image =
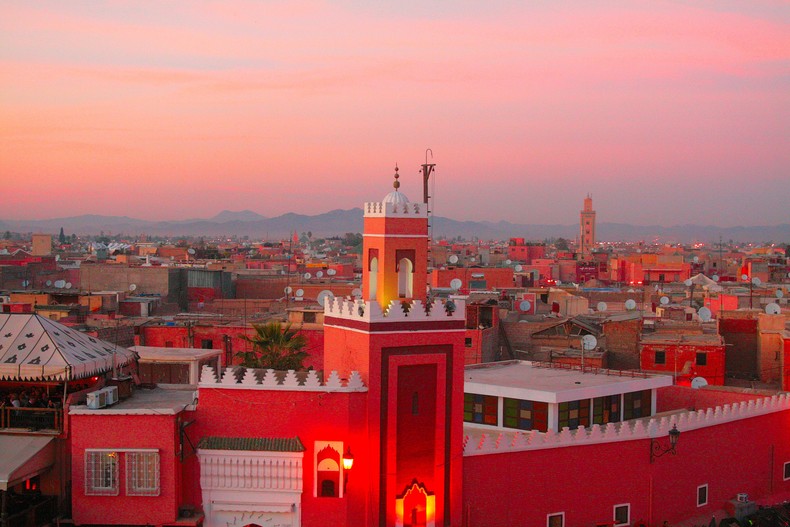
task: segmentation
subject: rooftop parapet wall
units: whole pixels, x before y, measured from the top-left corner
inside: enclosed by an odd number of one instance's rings
[[[205,365],[202,369],[199,388],[243,389],[284,391],[329,392],[366,392],[368,389],[364,384],[358,372],[353,371],[346,382],[342,381],[337,371],[332,371],[326,381],[322,383],[316,371],[312,370],[306,372],[306,376],[299,375],[293,370],[289,370],[283,375],[272,369],[256,369],[240,367],[229,367],[224,369],[220,378],[211,366]]]
[[[398,300],[392,300],[386,310],[382,310],[377,301],[350,300],[338,297],[325,301],[324,316],[369,323],[386,322],[394,322],[465,321],[465,301],[460,299],[445,301],[438,299],[427,305],[420,300],[405,302]]]
[[[770,397],[719,406],[705,410],[684,412],[658,418],[630,420],[622,423],[596,424],[589,428],[581,426],[572,431],[566,426],[559,434],[550,430],[546,433],[535,431],[504,431],[494,428],[487,430],[481,427],[465,426],[464,447],[464,456],[471,456],[565,447],[666,437],[674,424],[682,432],[714,426],[730,422],[788,410],[790,409],[790,395],[784,393]]]
[[[404,203],[374,202],[366,202],[364,205],[364,217],[393,217],[416,218],[427,218],[428,214],[427,205],[423,203]]]

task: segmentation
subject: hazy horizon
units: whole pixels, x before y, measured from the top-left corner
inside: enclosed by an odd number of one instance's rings
[[[351,1],[226,2],[222,3],[29,2],[0,0],[0,169],[4,197],[0,218],[19,221],[97,214],[167,221],[211,217],[224,210],[250,210],[271,218],[289,212],[309,215],[358,207],[389,193],[396,161],[400,168],[402,190],[414,201],[422,197],[419,167],[431,147],[436,168],[434,214],[458,220],[567,225],[577,223],[584,195],[592,193],[598,222],[672,226],[689,224],[725,227],[787,224],[790,187],[790,4],[784,2],[609,0],[592,4],[579,0],[479,3],[466,0],[438,5],[407,1],[394,4]]]

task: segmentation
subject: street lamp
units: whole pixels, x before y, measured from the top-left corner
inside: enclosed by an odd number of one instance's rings
[[[354,462],[354,457],[350,450],[348,446],[346,451],[343,455],[342,460],[344,471],[344,486],[343,491],[345,495],[347,490],[348,476],[348,472],[352,469]]]
[[[668,453],[675,455],[676,453],[676,445],[680,436],[680,432],[675,423],[669,433],[669,447],[662,447],[657,439],[651,439],[650,448],[650,463],[653,463],[654,459],[662,456]]]

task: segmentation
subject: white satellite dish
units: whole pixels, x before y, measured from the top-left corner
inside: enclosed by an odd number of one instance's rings
[[[597,307],[596,305],[597,311],[604,312],[606,311],[608,307],[606,303],[607,302],[598,302]]]
[[[747,281],[749,278],[747,274],[743,274],[742,273],[741,278],[743,281]]]
[[[527,300],[522,300],[519,305],[519,309],[522,311],[529,311],[531,308],[531,302]]]
[[[304,293],[304,290],[302,289],[297,289],[296,292],[296,297],[303,297]]]
[[[693,285],[693,281],[690,279],[686,279],[684,282],[684,284],[688,287],[692,286]]]
[[[458,256],[453,254],[448,258],[449,263],[454,264],[458,262]]]
[[[328,300],[332,300],[334,297],[333,293],[329,290],[322,290],[317,296],[317,301],[321,306],[325,306],[326,301]]]
[[[323,273],[322,271],[318,271],[316,274],[316,278],[321,278],[323,277]]]
[[[305,273],[304,274],[304,278],[309,280],[312,276],[311,273],[307,272]]]
[[[63,288],[65,285],[65,281],[63,280],[56,280],[54,284],[55,288]]]
[[[594,335],[588,334],[583,336],[581,340],[582,342],[582,346],[584,350],[594,350],[597,345],[597,339]]]
[[[362,297],[362,293],[361,289],[357,288],[353,288],[351,292],[351,295],[355,297],[360,298]]]
[[[131,291],[135,291],[137,288],[136,284],[133,283],[129,285],[129,290]]]
[[[556,280],[555,283],[555,285],[559,286],[563,284],[562,283],[560,280]]]
[[[694,256],[693,259],[693,263],[697,263],[699,262],[699,258],[698,256]]]
[[[67,282],[65,285],[66,290],[67,289],[71,289],[72,288],[72,284],[71,282]]]
[[[459,290],[462,286],[462,282],[459,278],[455,278],[450,281],[450,287],[455,290]]]
[[[751,279],[751,283],[755,286],[760,286],[761,284],[762,283],[760,278],[759,277],[755,277]]]
[[[630,293],[634,293],[636,291],[632,288],[631,288],[627,291]]]
[[[708,383],[706,379],[702,377],[694,377],[691,381],[691,388],[695,389],[699,389],[700,388],[708,385]]]
[[[780,299],[783,298],[784,294],[783,290],[779,289],[775,292],[775,297]]]
[[[470,260],[470,262],[475,262],[476,260],[476,258],[475,257],[471,257]]]
[[[284,289],[284,293],[287,295],[291,294],[293,290],[292,287],[288,286],[287,285]]]
[[[507,265],[513,264],[512,263],[512,261],[510,259],[506,259],[504,263]]]
[[[519,264],[517,264],[514,268],[515,271],[517,272],[521,272],[523,270],[523,266]]]
[[[719,275],[715,274],[712,277],[712,279],[716,282],[718,282],[720,279]]]
[[[664,296],[663,295],[660,299],[660,304],[665,305],[669,304],[670,301],[668,297]]]
[[[698,314],[700,318],[703,322],[707,322],[711,320],[712,316],[712,314],[711,310],[707,307],[702,307],[698,310]]]
[[[765,312],[768,314],[776,315],[781,313],[781,309],[779,305],[775,303],[768,303],[765,308]]]
[[[635,309],[637,304],[636,304],[635,300],[631,299],[627,299],[625,303],[625,308],[628,310],[633,310]]]
[[[326,273],[326,274],[330,276],[334,276],[336,274],[336,270],[334,269],[328,269]]]
[[[52,281],[51,280],[47,280],[46,282],[46,286],[49,287],[52,285]]]
[[[188,254],[193,255],[196,253],[195,249],[191,248],[190,247],[187,251]]]

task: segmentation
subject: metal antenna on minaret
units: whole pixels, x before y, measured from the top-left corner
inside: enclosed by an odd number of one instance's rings
[[[434,265],[432,254],[432,228],[433,224],[432,217],[432,207],[429,203],[429,198],[433,197],[429,195],[429,183],[430,175],[435,171],[435,163],[428,163],[428,156],[429,152],[432,160],[433,156],[433,151],[428,147],[425,152],[425,162],[422,166],[423,186],[423,201],[426,206],[428,215],[428,264],[431,269]],[[431,204],[434,201],[431,199]]]

